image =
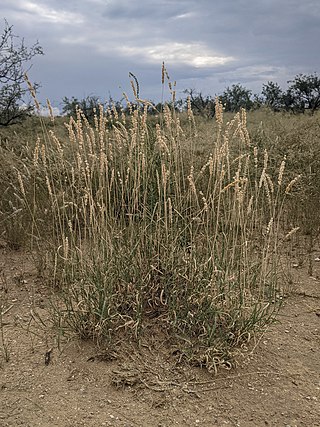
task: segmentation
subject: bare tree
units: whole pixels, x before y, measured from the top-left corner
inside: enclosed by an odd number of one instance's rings
[[[35,55],[43,55],[43,51],[38,42],[34,43],[30,48],[26,46],[23,37],[22,39],[13,33],[13,28],[5,19],[3,32],[0,37],[0,126],[7,126],[22,120],[32,112],[33,108],[30,104],[26,102],[25,97],[28,92],[24,79],[24,74],[30,69],[30,65],[25,67]],[[34,84],[36,90],[38,85]]]

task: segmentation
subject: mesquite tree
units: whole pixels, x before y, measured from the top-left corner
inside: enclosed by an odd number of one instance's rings
[[[37,41],[30,47],[26,46],[23,37],[22,39],[13,33],[13,28],[5,20],[4,28],[0,37],[0,126],[7,126],[22,120],[32,113],[33,108],[30,103],[26,102],[26,97],[28,90],[25,84],[24,74],[30,69],[29,63],[34,56],[43,54],[42,48]],[[39,86],[35,83],[35,89]]]

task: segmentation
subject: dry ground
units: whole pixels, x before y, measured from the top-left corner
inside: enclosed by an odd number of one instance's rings
[[[163,336],[151,337],[146,346],[141,346],[140,350],[128,345],[108,354],[95,348],[91,344],[76,341],[62,342],[59,350],[48,335],[27,333],[31,310],[35,307],[45,319],[47,311],[48,291],[36,275],[26,254],[18,251],[12,252],[2,244],[0,251],[1,295],[8,289],[6,295],[10,309],[4,316],[4,338],[10,361],[5,361],[2,352],[0,358],[0,427],[26,426],[88,427],[109,426],[127,427],[212,426],[287,426],[320,426],[320,280],[320,262],[314,261],[314,276],[309,278],[304,268],[292,270],[293,283],[279,316],[279,323],[274,324],[259,340],[253,353],[249,350],[239,358],[238,368],[229,371],[221,369],[216,376],[198,368],[191,368],[178,362],[178,355]]]

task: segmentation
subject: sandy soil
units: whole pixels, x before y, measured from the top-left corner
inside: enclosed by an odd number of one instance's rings
[[[35,307],[44,320],[47,312],[48,291],[36,274],[27,255],[18,251],[10,251],[3,245],[0,249],[0,295],[7,297],[6,312],[3,316],[4,343],[0,343],[0,427],[33,426],[86,427],[109,426],[129,427],[210,426],[264,426],[305,427],[320,426],[320,262],[314,261],[314,277],[309,277],[303,267],[292,269],[293,284],[279,315],[279,322],[271,326],[256,344],[254,352],[248,351],[238,360],[238,367],[229,371],[221,369],[216,376],[198,368],[192,368],[179,363],[172,348],[160,335],[149,340],[147,345],[137,349],[129,344],[110,353],[94,348],[90,343],[74,341],[62,342],[59,349],[49,334],[41,330],[41,323],[35,328],[30,322],[30,314]],[[9,359],[5,361],[5,348]]]

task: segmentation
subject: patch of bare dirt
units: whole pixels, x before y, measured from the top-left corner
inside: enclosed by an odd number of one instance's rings
[[[216,376],[198,368],[191,368],[178,362],[177,356],[164,337],[154,337],[138,349],[129,343],[112,352],[94,348],[90,343],[74,341],[61,343],[60,350],[50,334],[39,333],[31,332],[30,314],[34,308],[45,318],[47,311],[48,291],[36,274],[27,255],[22,252],[12,252],[3,246],[0,250],[1,295],[5,295],[7,302],[3,322],[4,341],[0,348],[0,427],[26,426],[88,427],[109,426],[127,427],[216,426],[264,426],[305,427],[320,426],[320,299],[319,262],[315,261],[313,277],[309,277],[303,268],[292,270],[293,280],[292,290],[285,300],[279,316],[279,323],[272,325],[257,344],[254,352],[248,351],[245,357],[239,358],[239,366],[231,371],[221,370]],[[5,349],[9,360],[5,360]]]

